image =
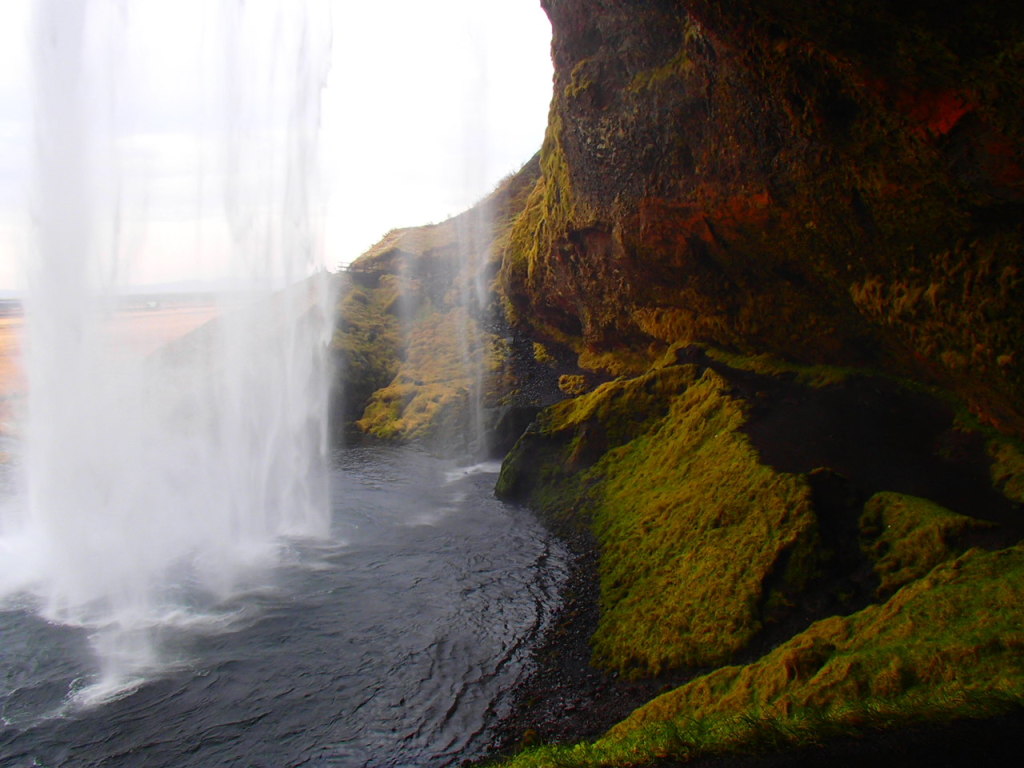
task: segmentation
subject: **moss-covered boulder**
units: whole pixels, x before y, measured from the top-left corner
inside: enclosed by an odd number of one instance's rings
[[[668,668],[723,663],[748,646],[766,620],[794,599],[823,565],[810,487],[803,477],[776,471],[763,464],[741,430],[747,409],[745,402],[729,395],[730,384],[714,371],[694,365],[669,364],[635,378],[610,381],[591,392],[547,409],[506,460],[498,485],[498,494],[527,500],[550,517],[564,521],[568,515],[588,523],[600,547],[601,618],[593,640],[594,664],[630,674],[656,674]]]
[[[593,639],[595,665],[635,675],[655,675],[667,669],[725,663],[747,648],[764,631],[836,612],[845,613],[890,594],[975,545],[1006,546],[1024,533],[1024,513],[998,488],[1015,489],[1021,470],[1015,443],[969,430],[940,398],[899,382],[834,370],[786,365],[762,356],[748,359],[701,346],[673,349],[641,376],[617,379],[543,410],[505,460],[497,486],[499,496],[528,503],[556,525],[584,527],[595,535],[599,550],[601,618]]]
[[[679,347],[640,376],[618,378],[543,410],[507,457],[498,482],[498,495],[528,503],[559,528],[583,527],[593,534],[598,549],[599,619],[591,639],[592,665],[632,678],[678,679],[678,671],[719,666],[719,670],[647,705],[604,738],[573,750],[542,750],[522,764],[596,765],[634,765],[674,750],[683,758],[680,732],[711,750],[731,749],[763,727],[777,730],[779,718],[794,718],[792,727],[805,735],[841,730],[883,704],[894,712],[871,727],[985,714],[987,704],[976,697],[997,681],[1002,666],[1011,683],[993,688],[1003,704],[1024,692],[1024,676],[1016,659],[1017,585],[1024,551],[1013,546],[1024,531],[1024,513],[1012,497],[1024,469],[1017,443],[967,421],[938,392],[856,371],[792,365],[764,355],[745,357],[710,347]],[[973,667],[966,695],[956,685],[960,661]],[[757,662],[731,667],[774,646]],[[991,621],[1002,610],[1012,617]],[[961,631],[974,620],[978,631]]]
[[[872,606],[848,617],[835,617],[820,621],[753,664],[717,670],[651,702],[611,732],[610,738],[621,738],[635,728],[674,717],[797,715],[812,710],[817,714],[857,715],[868,709],[868,703],[896,708],[904,701],[915,708],[929,701],[936,707],[969,694],[1024,698],[1024,634],[1021,622],[1024,597],[1024,549],[1015,547],[995,552],[973,550],[932,570],[928,576],[903,588],[882,605]]]

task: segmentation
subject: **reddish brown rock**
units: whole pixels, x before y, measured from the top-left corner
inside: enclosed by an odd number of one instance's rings
[[[671,343],[702,341],[804,362],[867,366],[940,384],[957,392],[982,418],[1008,432],[1024,436],[1024,357],[1018,351],[1024,335],[1024,143],[1024,5],[974,2],[793,2],[543,0],[554,29],[555,84],[550,126],[542,155],[543,176],[507,242],[501,281],[515,320],[540,338],[573,350],[585,368],[615,373],[639,371]]]

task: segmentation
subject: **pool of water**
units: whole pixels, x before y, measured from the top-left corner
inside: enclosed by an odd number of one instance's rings
[[[550,618],[566,573],[567,554],[526,510],[497,501],[492,493],[498,465],[459,466],[412,450],[375,447],[349,448],[337,454],[332,473],[333,532],[327,540],[283,542],[279,562],[220,605],[167,617],[157,632],[156,657],[150,671],[112,696],[88,697],[101,673],[93,628],[45,622],[27,596],[9,598],[0,608],[0,766],[203,766],[416,766],[448,766],[486,753],[494,727],[510,707],[510,691],[530,669],[529,649]]]

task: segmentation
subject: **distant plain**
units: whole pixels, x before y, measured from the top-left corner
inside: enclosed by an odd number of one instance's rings
[[[190,306],[119,311],[113,315],[110,327],[111,338],[120,350],[128,355],[143,356],[150,354],[165,344],[192,331],[219,314],[219,308],[212,305]],[[10,432],[15,400],[26,393],[27,386],[22,357],[26,318],[21,315],[0,316],[0,433]]]

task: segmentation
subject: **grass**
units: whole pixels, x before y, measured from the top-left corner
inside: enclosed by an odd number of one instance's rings
[[[388,309],[395,301],[393,285],[386,284],[373,288],[353,286],[342,298],[339,308],[340,321],[332,339],[332,350],[340,360],[339,366],[347,401],[344,419],[349,422],[360,416],[366,401],[375,390],[391,381],[398,369],[398,353],[400,345],[399,323],[396,314]]]
[[[442,442],[441,450],[458,449],[452,441],[465,440],[472,430],[466,429],[476,416],[474,404],[497,405],[512,387],[505,363],[509,346],[482,326],[492,310],[485,288],[497,270],[495,241],[503,241],[540,173],[537,161],[529,161],[520,171],[505,178],[490,195],[466,212],[439,224],[391,231],[357,261],[360,272],[375,276],[372,285],[352,287],[341,305],[339,328],[332,345],[342,360],[347,422],[364,433],[388,440]]]

